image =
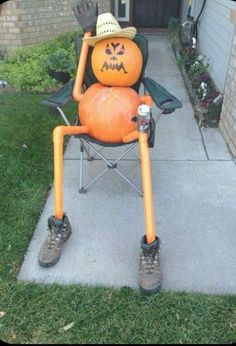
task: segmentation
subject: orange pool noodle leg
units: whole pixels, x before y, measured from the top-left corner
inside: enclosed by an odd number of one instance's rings
[[[152,243],[155,239],[155,233],[154,214],[153,207],[152,188],[152,184],[151,169],[149,153],[148,142],[148,134],[139,132],[139,142],[140,154],[141,164],[142,182],[143,192],[144,214],[144,220],[145,224],[146,240],[148,244]]]
[[[88,128],[84,126],[59,126],[54,129],[53,133],[54,153],[54,216],[58,219],[62,220],[63,216],[63,140],[65,135],[69,135],[84,134],[88,133]]]

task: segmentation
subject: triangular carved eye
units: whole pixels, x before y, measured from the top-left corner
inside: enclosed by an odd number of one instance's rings
[[[111,55],[112,54],[111,50],[109,46],[109,44],[107,44],[105,51],[107,55]]]
[[[117,54],[118,55],[123,55],[124,53],[124,51],[125,49],[123,44],[120,50]]]
[[[112,42],[111,44],[114,50],[114,54],[116,50],[120,45],[120,43],[116,43],[116,44]]]

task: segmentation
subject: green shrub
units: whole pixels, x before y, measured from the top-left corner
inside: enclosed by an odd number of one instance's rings
[[[188,73],[189,74],[190,80],[194,81],[196,78],[207,72],[209,65],[210,64],[204,64],[201,62],[197,60],[190,66]]]
[[[174,17],[170,17],[169,21],[168,22],[168,35],[169,39],[171,42],[175,42],[178,36],[181,24],[181,23],[179,19]]]
[[[49,42],[43,42],[33,46],[16,49],[3,59],[0,62],[0,79],[6,80],[9,86],[18,91],[43,92],[47,91],[48,89],[56,87],[60,85],[58,82],[50,77],[47,72],[46,63],[48,57],[59,52],[63,52],[66,56],[66,60],[70,67],[70,75],[73,79],[75,71],[75,63],[76,59],[74,42],[76,37],[81,33],[78,32],[74,32],[68,33],[59,36],[55,39]],[[64,65],[64,59],[61,64]]]
[[[71,52],[66,50],[66,49],[61,48],[56,52],[47,56],[46,60],[44,65],[46,70],[51,70],[67,72],[70,74],[74,74],[75,68],[75,60],[74,58],[72,62],[71,56]]]

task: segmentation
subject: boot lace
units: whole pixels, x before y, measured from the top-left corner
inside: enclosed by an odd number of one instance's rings
[[[52,248],[55,247],[56,243],[61,240],[61,235],[60,233],[56,233],[54,229],[52,227],[50,230],[49,228],[48,237],[48,248]]]
[[[152,251],[148,253],[142,254],[141,259],[141,263],[143,270],[149,274],[151,274],[155,271],[157,264],[158,266],[159,254],[159,250],[156,252],[154,252]]]

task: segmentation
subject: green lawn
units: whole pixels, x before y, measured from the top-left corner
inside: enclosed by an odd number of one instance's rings
[[[1,213],[0,224],[0,251],[1,255],[0,268],[0,339],[10,343],[53,343],[68,344],[91,343],[121,343],[133,344],[137,343],[172,344],[212,344],[233,343],[236,339],[236,296],[213,296],[198,294],[163,292],[150,297],[127,288],[115,289],[74,286],[47,285],[17,282],[16,278],[32,235],[52,182],[52,129],[61,122],[60,118],[49,114],[46,107],[41,106],[39,102],[43,95],[16,94],[2,93],[0,97],[0,209]],[[68,109],[73,113],[75,105],[71,104]]]

